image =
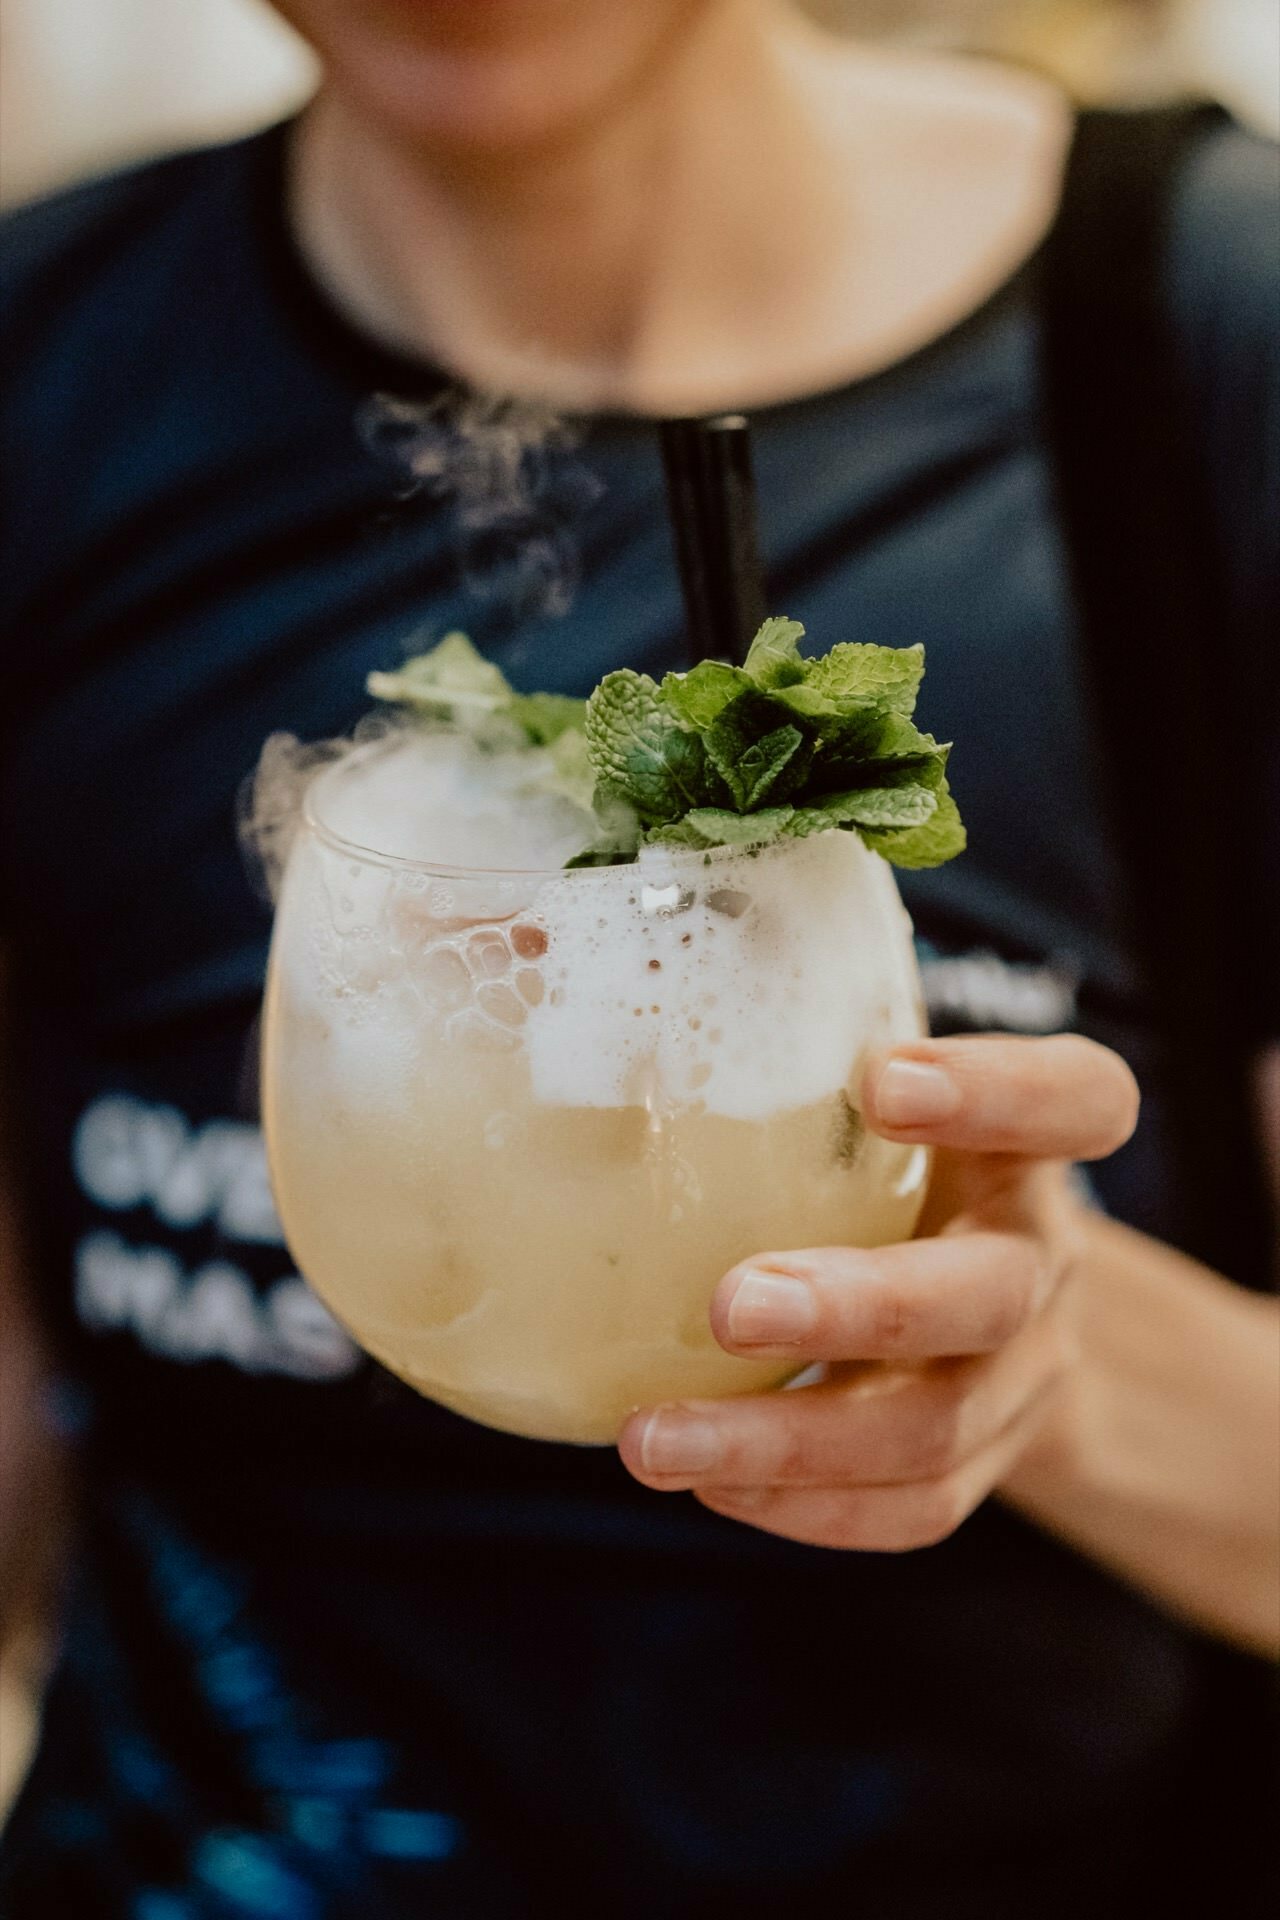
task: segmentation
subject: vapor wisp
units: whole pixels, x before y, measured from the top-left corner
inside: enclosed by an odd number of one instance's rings
[[[376,395],[360,410],[359,425],[364,443],[401,474],[403,498],[423,491],[447,504],[462,586],[479,600],[504,602],[520,617],[560,617],[569,610],[581,575],[581,518],[603,491],[601,481],[577,454],[581,434],[560,415],[543,405],[475,391],[452,390],[423,403],[385,394]]]

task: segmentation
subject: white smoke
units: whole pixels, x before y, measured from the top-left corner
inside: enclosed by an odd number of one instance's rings
[[[237,821],[241,848],[257,890],[274,904],[300,819],[305,792],[318,773],[346,757],[353,750],[406,727],[407,717],[381,708],[363,717],[351,735],[307,743],[284,731],[271,734],[264,743],[255,771],[243,781],[238,796]]]
[[[572,602],[581,569],[579,530],[582,516],[603,491],[601,482],[576,455],[580,435],[547,406],[471,391],[453,390],[423,403],[378,394],[362,408],[358,424],[365,443],[400,473],[404,498],[423,491],[440,500],[449,513],[462,583],[479,600],[505,602],[517,617],[562,617]],[[365,716],[350,736],[306,744],[288,733],[272,734],[265,744],[257,768],[241,788],[238,813],[241,844],[258,890],[274,901],[301,815],[303,796],[315,776],[356,748],[408,726],[422,727],[407,715],[380,708]],[[405,654],[425,650],[439,635],[419,633],[406,639]]]
[[[580,519],[603,491],[600,480],[576,455],[580,434],[561,417],[544,405],[479,392],[453,390],[424,403],[380,394],[362,408],[358,423],[366,445],[401,472],[405,498],[422,490],[448,504],[461,582],[479,600],[505,602],[520,616],[560,617],[571,605],[581,573]]]

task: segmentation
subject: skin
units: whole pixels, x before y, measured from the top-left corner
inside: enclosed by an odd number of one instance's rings
[[[1067,1178],[1067,1163],[1103,1158],[1126,1140],[1138,1115],[1136,1084],[1117,1055],[1078,1037],[935,1040],[885,1055],[869,1065],[862,1093],[868,1124],[888,1139],[934,1144],[938,1155],[918,1239],[871,1252],[835,1247],[763,1254],[726,1274],[710,1308],[714,1333],[728,1352],[824,1363],[822,1382],[796,1391],[643,1410],[620,1436],[621,1456],[637,1479],[659,1491],[690,1490],[711,1510],[783,1537],[833,1548],[894,1552],[936,1544],[995,1492],[1191,1620],[1265,1654],[1276,1651],[1280,1579],[1277,1328],[1274,1302],[1246,1294],[1191,1261],[1086,1209]],[[1263,1077],[1280,1080],[1280,1055],[1270,1054]]]
[[[822,390],[898,360],[968,312],[1027,256],[1053,217],[1070,121],[1064,102],[1040,82],[964,63],[875,54],[830,42],[783,5],[747,0],[285,0],[280,9],[319,49],[327,77],[296,142],[290,212],[313,271],[358,324],[471,380],[573,406],[704,412]],[[731,1352],[777,1351],[827,1369],[819,1385],[737,1401],[641,1410],[619,1436],[627,1468],[658,1492],[685,1491],[741,1523],[836,1549],[903,1551],[940,1541],[992,1492],[1210,1632],[1262,1649],[1277,1644],[1280,1358],[1275,1309],[1159,1245],[1087,1213],[1068,1179],[1068,1165],[1114,1151],[1137,1115],[1133,1078],[1117,1056],[1075,1037],[925,1041],[872,1063],[862,1095],[867,1122],[887,1137],[938,1148],[921,1237],[895,1249],[766,1250],[722,1279],[711,1309],[715,1334]],[[1280,1048],[1259,1064],[1268,1149],[1280,1171]],[[806,1330],[768,1329],[766,1288],[782,1279],[812,1314]],[[7,1330],[8,1367],[21,1387],[35,1339],[15,1304]]]
[[[456,35],[457,7],[400,1],[401,39],[389,40],[385,13],[335,0],[289,0],[284,10],[320,47],[330,74],[295,143],[292,188],[294,224],[314,272],[358,324],[482,387],[535,395],[572,409],[617,408],[655,414],[757,404],[838,384],[896,360],[966,315],[1027,256],[1051,219],[1069,126],[1065,103],[1050,86],[992,68],[849,49],[772,0],[539,0],[465,10],[487,32]]]
[[[874,1251],[830,1247],[772,1254],[741,1264],[721,1281],[711,1308],[712,1329],[728,1352],[761,1356],[783,1353],[828,1366],[825,1380],[804,1390],[637,1414],[621,1435],[622,1456],[635,1476],[658,1488],[691,1487],[706,1505],[775,1533],[820,1544],[889,1551],[932,1544],[952,1531],[1004,1478],[1027,1446],[1076,1354],[1072,1280],[1081,1258],[1080,1210],[1070,1199],[1063,1163],[1104,1157],[1129,1137],[1139,1102],[1132,1076],[1117,1055],[1080,1038],[1000,1038],[929,1042],[879,1058],[867,1070],[863,1091],[868,1124],[888,1139],[932,1144],[939,1150],[919,1239]]]

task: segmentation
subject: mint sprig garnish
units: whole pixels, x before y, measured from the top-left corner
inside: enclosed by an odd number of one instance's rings
[[[546,749],[547,761],[538,785],[571,800],[589,814],[595,798],[596,775],[589,758],[585,736],[586,703],[582,699],[547,692],[517,693],[496,665],[483,657],[466,634],[452,631],[430,650],[411,659],[398,671],[369,673],[366,690],[377,699],[404,707],[426,722],[463,728],[481,745],[499,751],[522,747]]]
[[[856,830],[868,845],[899,867],[938,866],[964,849],[965,833],[945,778],[949,748],[915,726],[912,716],[924,669],[924,649],[845,643],[812,660],[800,654],[801,624],[778,617],[764,622],[742,667],[705,661],[686,674],[668,674],[661,683],[626,669],[607,675],[587,702],[586,747],[601,790],[634,815],[636,844],[760,847],[830,829]],[[625,845],[613,858],[632,857]]]
[[[482,741],[547,749],[549,783],[595,813],[601,829],[593,845],[569,865],[586,866],[627,862],[646,844],[754,849],[828,830],[856,831],[867,845],[900,868],[936,867],[964,850],[965,832],[945,777],[950,748],[916,727],[912,718],[924,669],[924,650],[845,642],[813,659],[798,651],[805,629],[794,620],[773,617],[762,625],[742,667],[711,660],[658,681],[625,668],[606,675],[586,703],[554,694],[518,695],[463,634],[453,634],[396,673],[369,675],[369,691],[432,720],[464,725]]]
[[[582,734],[585,724],[585,701],[574,697],[542,692],[519,694],[511,687],[501,670],[479,652],[466,634],[457,631],[447,634],[434,648],[413,658],[395,672],[371,672],[366,679],[367,691],[378,700],[407,707],[426,719],[459,725],[483,736],[489,730],[500,740],[504,722],[519,728],[529,746],[551,747],[570,731]]]

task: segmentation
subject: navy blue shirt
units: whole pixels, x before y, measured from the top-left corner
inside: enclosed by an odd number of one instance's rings
[[[436,371],[391,356],[349,328],[310,281],[286,231],[280,130],[62,194],[7,221],[2,400],[10,546],[0,605],[0,921],[14,954],[24,1169],[40,1299],[62,1358],[62,1412],[83,1439],[81,1553],[37,1762],[4,1846],[14,1914],[149,1920],[540,1914],[823,1914],[851,1899],[876,1920],[1124,1910],[1191,1866],[1203,1753],[1204,1650],[1129,1591],[991,1504],[941,1547],[900,1558],[831,1553],[780,1543],[633,1484],[612,1453],[526,1442],[472,1426],[427,1403],[358,1354],[295,1274],[270,1203],[256,1118],[255,1023],[270,921],[236,848],[235,799],[267,733],[341,734],[362,710],[365,673],[460,625],[522,686],[585,692],[608,668],[682,665],[679,603],[653,428],[626,418],[589,419],[524,459],[520,502],[497,502],[438,456],[474,406]],[[813,639],[928,645],[922,723],[959,742],[951,767],[972,850],[941,872],[903,876],[936,1027],[1090,1031],[1131,1059],[1148,1099],[1136,1140],[1095,1176],[1104,1203],[1149,1232],[1170,1231],[1159,1091],[1166,1041],[1151,1028],[1098,802],[1039,400],[1034,264],[962,326],[884,374],[755,415],[769,606],[805,620]],[[1280,461],[1273,150],[1230,127],[1199,151],[1182,184],[1168,271],[1233,571],[1223,635],[1257,637],[1280,584],[1271,498]],[[1257,839],[1255,938],[1275,942],[1253,1018],[1260,1041],[1280,1035],[1280,816]],[[375,395],[417,401],[416,427]]]

